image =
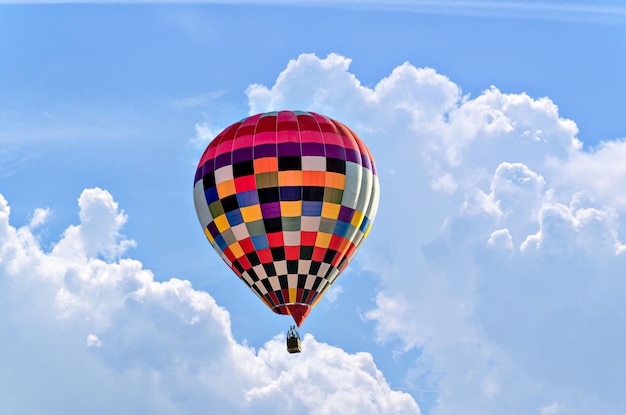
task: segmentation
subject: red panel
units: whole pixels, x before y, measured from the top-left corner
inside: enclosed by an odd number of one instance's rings
[[[300,235],[301,241],[301,246],[315,246],[315,242],[317,237],[317,232],[301,231],[301,237]]]
[[[300,142],[300,136],[299,136],[297,119],[295,115],[292,111],[282,111],[278,113],[277,121],[278,137],[277,143],[289,142]]]
[[[267,237],[270,247],[275,248],[284,246],[283,232],[272,232],[274,233],[269,233],[268,232]]]
[[[288,260],[298,260],[300,255],[300,246],[285,246],[285,259]]]
[[[318,124],[314,117],[307,115],[298,115],[297,119],[298,119],[301,141],[303,142],[323,143],[324,141]]]
[[[296,304],[287,305],[289,312],[293,318],[296,323],[299,328],[308,315],[311,309],[308,305]]]
[[[254,251],[254,246],[252,241],[250,237],[244,239],[239,241],[239,243],[241,247],[245,253],[249,253]]]
[[[239,193],[256,189],[256,180],[254,175],[250,175],[246,176],[239,177],[234,179],[235,187],[236,191]]]
[[[241,265],[245,270],[249,270],[252,269],[252,266],[246,256],[243,256],[238,259],[238,260]]]
[[[331,240],[328,248],[337,251],[340,249],[342,242],[346,239],[342,237],[337,235],[332,235]]]
[[[323,248],[315,247],[313,253],[312,260],[319,262],[323,262],[327,249],[325,248]]]
[[[231,263],[235,261],[237,259],[234,255],[230,248],[228,247],[223,251],[225,255],[231,262]]]
[[[256,146],[262,144],[271,144],[276,143],[276,131],[277,127],[276,122],[276,116],[263,116],[265,117],[260,117],[257,123],[254,139],[254,145]]]
[[[266,264],[273,262],[273,259],[272,254],[270,249],[263,249],[258,251],[257,252],[257,256],[258,255],[261,262],[261,263]]]

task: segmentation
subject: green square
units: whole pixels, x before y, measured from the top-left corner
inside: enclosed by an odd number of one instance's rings
[[[259,173],[255,175],[256,181],[257,189],[267,188],[278,187],[278,172],[268,172],[264,173]]]
[[[217,218],[225,213],[222,204],[220,200],[217,200],[209,205],[209,209],[211,214],[214,219]]]
[[[299,231],[301,226],[301,217],[282,217],[282,225],[283,231]]]
[[[325,233],[329,234],[333,234],[337,220],[321,217],[320,222],[319,231]]]
[[[343,191],[344,190],[327,187],[324,192],[324,201],[327,202],[337,204],[341,204],[343,196]]]
[[[255,221],[246,223],[246,226],[250,235],[253,236],[263,235],[267,233],[265,228],[264,221],[262,220],[259,220]]]

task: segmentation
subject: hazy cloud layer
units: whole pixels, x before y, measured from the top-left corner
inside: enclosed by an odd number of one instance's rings
[[[152,273],[135,260],[122,256],[133,243],[120,233],[127,218],[105,189],[85,189],[78,200],[80,224],[69,226],[51,252],[43,251],[33,233],[36,226],[45,226],[45,210],[37,210],[28,226],[16,229],[10,223],[10,206],[0,194],[0,328],[3,352],[0,357],[0,413],[184,414],[215,413],[252,414],[275,413],[277,406],[288,413],[331,414],[418,414],[420,409],[409,394],[391,390],[369,353],[350,354],[338,348],[317,342],[310,334],[302,340],[307,353],[293,356],[286,353],[282,335],[271,340],[258,350],[237,343],[232,336],[229,314],[207,293],[194,290],[188,281],[176,279],[155,283]]]
[[[626,144],[619,139],[584,152],[573,121],[560,118],[557,105],[548,98],[534,98],[524,94],[507,94],[493,87],[476,97],[465,96],[454,82],[430,68],[417,68],[406,62],[372,88],[364,87],[349,69],[350,59],[333,54],[323,59],[305,54],[290,62],[272,86],[252,85],[248,90],[251,112],[287,108],[304,108],[321,112],[346,122],[362,135],[375,155],[381,178],[381,207],[371,237],[357,261],[379,274],[382,288],[368,317],[376,322],[380,341],[400,339],[406,349],[421,349],[422,355],[409,372],[419,387],[436,387],[439,401],[432,413],[533,414],[617,413],[626,411],[626,400],[619,390],[626,380],[625,335],[620,328],[626,316],[626,306],[623,300],[625,257],[620,216],[626,208],[623,156]]]

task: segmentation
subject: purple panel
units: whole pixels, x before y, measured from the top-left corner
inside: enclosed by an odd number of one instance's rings
[[[364,167],[369,169],[372,170],[372,165],[370,160],[368,156],[364,154],[362,154],[362,164]]]
[[[203,171],[203,168],[198,168],[196,171],[194,181],[194,186],[200,179],[201,181],[204,176]]]
[[[326,157],[331,158],[335,158],[345,160],[346,155],[344,147],[340,147],[335,145],[326,145]]]
[[[277,152],[276,145],[274,144],[262,144],[264,145],[259,145],[254,147],[254,158],[256,159],[266,157],[275,157],[277,156]]]
[[[215,171],[215,159],[208,159],[203,165],[201,169],[202,171],[202,175],[204,176],[211,173]]]
[[[324,156],[325,152],[323,143],[308,143],[304,142],[306,143],[302,143],[302,156]]]
[[[341,206],[338,218],[338,220],[349,223],[352,219],[355,210],[346,206]]]
[[[276,146],[278,146],[278,156],[300,156],[302,152],[301,151],[300,143],[288,142],[284,142],[286,143],[280,143]]]
[[[211,221],[207,227],[207,228],[209,232],[212,236],[214,239],[218,234],[219,236],[219,232],[214,222],[215,221]]]
[[[251,147],[246,147],[248,148],[243,148],[235,150],[233,153],[233,164],[236,163],[244,161],[248,161],[253,159],[253,148]]]
[[[353,163],[361,164],[362,160],[361,155],[358,151],[351,149],[347,149],[346,147],[346,161],[355,162]]]
[[[280,203],[281,202],[274,202],[270,203],[265,203],[261,204],[261,209],[263,218],[274,218],[279,217],[281,216]]]
[[[232,158],[231,153],[226,153],[219,155],[215,160],[215,170],[225,166],[233,164],[232,163]]]

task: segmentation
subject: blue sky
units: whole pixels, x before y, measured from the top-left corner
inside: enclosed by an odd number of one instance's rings
[[[626,316],[622,297],[626,231],[620,220],[626,210],[624,158],[626,74],[626,9],[617,2],[538,1],[346,2],[243,2],[235,4],[122,3],[0,4],[0,195],[0,330],[3,340],[0,409],[7,413],[205,413],[273,413],[278,400],[293,413],[542,414],[621,413],[626,407],[619,385],[624,384],[626,336],[619,330]],[[193,174],[203,148],[219,130],[251,113],[286,108],[314,110],[345,122],[369,144],[380,170],[382,199],[372,233],[353,263],[303,325],[304,352],[296,357],[285,354],[282,336],[290,321],[268,311],[234,276],[213,251],[197,223],[192,198]]]

